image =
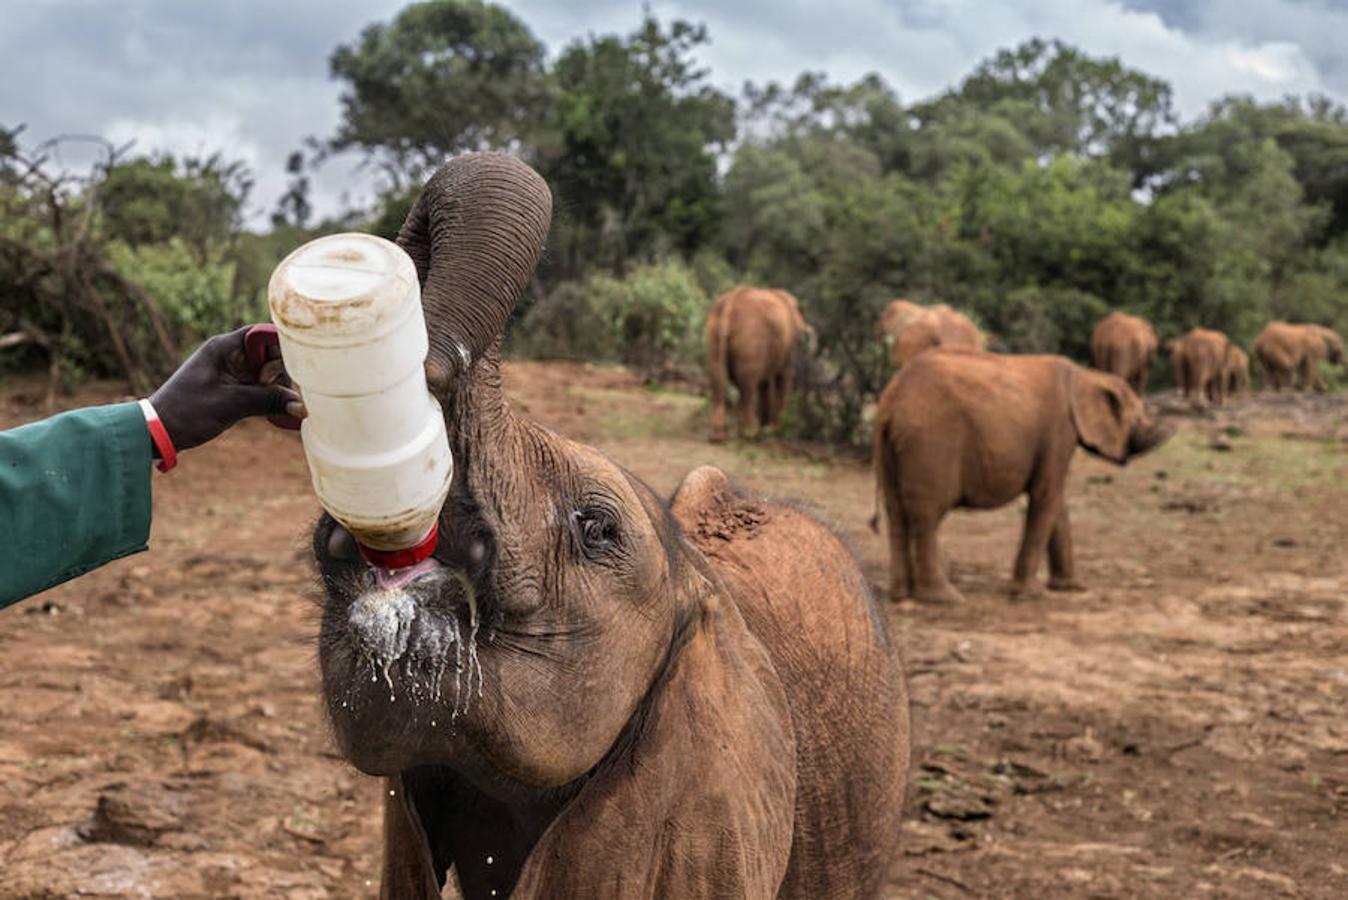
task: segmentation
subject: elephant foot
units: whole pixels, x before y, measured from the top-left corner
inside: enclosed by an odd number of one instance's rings
[[[891,601],[896,603],[908,599],[915,597],[915,593],[911,586],[906,582],[891,582],[889,589],[889,597]]]
[[[1043,599],[1043,592],[1037,585],[1030,583],[1013,582],[1008,589],[1008,595],[1011,600],[1024,601]]]
[[[1080,580],[1073,578],[1051,577],[1047,584],[1048,589],[1052,591],[1069,592],[1082,592],[1088,589],[1086,585]]]
[[[936,588],[920,589],[914,592],[913,597],[919,602],[937,605],[958,605],[966,602],[964,596],[951,585],[947,584]]]
[[[726,442],[727,438],[726,433],[713,433],[708,441],[713,444],[722,444]]]

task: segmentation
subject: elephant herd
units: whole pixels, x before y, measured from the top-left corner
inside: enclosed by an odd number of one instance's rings
[[[1220,331],[1197,327],[1182,336],[1165,342],[1178,390],[1187,398],[1220,406],[1229,397],[1246,390],[1250,382],[1250,358],[1246,351]],[[1301,389],[1325,390],[1327,385],[1319,369],[1319,362],[1345,366],[1343,339],[1332,329],[1318,325],[1275,321],[1268,323],[1253,341],[1253,350],[1266,386],[1276,391],[1298,382]],[[1099,322],[1092,335],[1091,352],[1095,367],[1122,376],[1139,395],[1145,395],[1149,371],[1160,346],[1154,328],[1142,318],[1115,311]]]
[[[1029,503],[1009,589],[1013,597],[1037,592],[1036,575],[1047,557],[1050,590],[1077,590],[1069,518],[1064,496],[1069,463],[1077,446],[1119,465],[1167,440],[1172,430],[1148,418],[1142,400],[1160,343],[1153,327],[1142,318],[1115,310],[1098,323],[1091,334],[1092,370],[1059,356],[987,353],[985,338],[971,320],[946,304],[922,306],[901,298],[888,304],[876,325],[896,371],[877,399],[872,456],[876,487],[876,510],[870,524],[877,532],[883,514],[889,543],[891,598],[954,603],[962,598],[944,572],[937,532],[945,515],[954,508],[991,509],[1027,494]],[[712,398],[713,440],[725,439],[725,392],[728,381],[740,389],[741,435],[753,428],[752,402],[759,400],[759,426],[775,426],[785,401],[800,336],[814,334],[789,292],[740,287],[717,299],[707,320],[708,367]],[[1164,345],[1183,396],[1217,405],[1248,387],[1250,360],[1246,352],[1218,330],[1196,328]],[[1271,322],[1257,337],[1253,347],[1266,384],[1276,391],[1298,379],[1302,388],[1326,388],[1317,363],[1344,364],[1343,339],[1325,326]]]

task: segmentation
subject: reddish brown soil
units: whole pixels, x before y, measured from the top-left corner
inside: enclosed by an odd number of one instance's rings
[[[1242,400],[1218,416],[1197,415],[1163,397],[1183,431],[1160,451],[1121,470],[1082,456],[1075,465],[1071,499],[1079,567],[1091,590],[1011,603],[1001,594],[1018,534],[1019,508],[951,516],[943,533],[955,580],[970,600],[961,608],[890,605],[891,623],[905,650],[914,698],[915,759],[903,853],[892,869],[892,897],[1348,897],[1348,424],[1348,401],[1285,396]],[[0,897],[373,897],[379,858],[378,785],[336,759],[320,713],[313,642],[315,615],[304,539],[317,510],[294,436],[252,422],[185,457],[179,471],[156,478],[152,550],[0,613]],[[596,443],[666,493],[691,466],[712,461],[764,494],[798,498],[847,536],[876,584],[886,583],[884,545],[867,529],[874,490],[864,464],[767,442],[711,446],[700,399],[647,390],[621,371],[569,365],[512,365],[506,382],[522,408],[569,435]],[[39,391],[12,381],[0,393],[0,428],[34,418]],[[85,404],[116,398],[96,387],[76,398]]]

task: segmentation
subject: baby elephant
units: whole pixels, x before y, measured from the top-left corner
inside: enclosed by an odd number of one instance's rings
[[[1013,575],[1012,596],[1029,592],[1047,547],[1050,566],[1050,590],[1081,589],[1074,572],[1065,490],[1070,460],[1078,444],[1118,465],[1161,444],[1173,431],[1146,418],[1140,398],[1116,375],[1086,369],[1058,356],[1008,356],[937,349],[915,359],[890,381],[878,401],[874,449],[878,497],[889,525],[892,600],[912,596],[923,601],[956,602],[963,599],[944,573],[936,530],[951,508],[993,509],[1011,502],[1022,493],[1029,494],[1029,508]]]

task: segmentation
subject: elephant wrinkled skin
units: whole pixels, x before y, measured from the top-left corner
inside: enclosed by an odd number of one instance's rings
[[[1277,391],[1284,386],[1291,386],[1299,378],[1299,389],[1326,391],[1327,385],[1318,368],[1318,362],[1325,361],[1348,368],[1348,363],[1345,359],[1343,339],[1333,330],[1323,326],[1275,321],[1265,326],[1254,342],[1254,353],[1259,362],[1265,385]]]
[[[925,307],[903,299],[890,302],[877,324],[877,331],[891,346],[892,361],[896,372],[920,353],[938,347],[979,351],[985,348],[985,338],[971,320],[946,304]]]
[[[797,299],[786,291],[739,286],[719,297],[709,311],[704,330],[708,376],[712,404],[713,442],[726,439],[726,394],[728,385],[733,383],[739,391],[739,436],[744,437],[753,433],[755,404],[758,411],[757,423],[761,427],[777,426],[792,384],[797,348],[803,338],[813,341],[814,331],[803,319]]]
[[[1191,400],[1206,401],[1218,406],[1224,405],[1226,390],[1226,362],[1230,342],[1226,335],[1218,331],[1196,327],[1181,338],[1168,341],[1166,347],[1169,354],[1177,385],[1183,396]]]
[[[959,602],[962,598],[946,577],[936,534],[947,511],[956,508],[992,509],[1009,503],[1022,494],[1030,495],[1027,518],[1013,572],[1012,595],[1029,592],[1047,550],[1051,589],[1077,589],[1065,495],[1069,463],[1078,445],[1119,465],[1167,440],[1170,430],[1147,419],[1139,397],[1117,376],[1087,369],[1059,356],[1007,356],[944,350],[925,353],[896,374],[885,388],[878,403],[873,453],[878,503],[885,515],[890,545],[891,599],[912,596],[927,602]]]
[[[325,515],[314,532],[314,550],[324,588],[319,654],[327,712],[340,753],[361,770],[385,778],[383,898],[437,899],[452,870],[466,900],[496,898],[831,898],[879,896],[896,843],[908,766],[908,700],[897,652],[857,563],[831,533],[797,509],[744,496],[713,467],[691,472],[668,504],[600,452],[550,432],[513,409],[502,392],[497,351],[501,332],[541,253],[552,209],[548,186],[526,165],[503,155],[471,154],[452,159],[430,180],[398,237],[418,266],[431,342],[428,372],[444,414],[456,465],[433,563],[398,573],[375,573],[361,560],[351,536]]]
[[[1145,397],[1149,373],[1159,345],[1157,336],[1151,324],[1142,318],[1114,310],[1094,327],[1091,340],[1092,363],[1097,369],[1114,374],[1124,379],[1139,397]]]

